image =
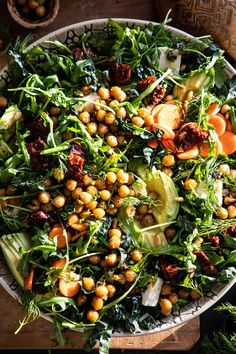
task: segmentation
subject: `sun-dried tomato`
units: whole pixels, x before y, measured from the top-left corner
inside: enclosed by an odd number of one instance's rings
[[[119,64],[115,62],[110,62],[109,65],[109,74],[110,80],[112,83],[119,84],[126,84],[130,82],[131,78],[131,68],[129,64]]]
[[[31,139],[37,139],[38,137],[43,138],[44,138],[48,135],[49,131],[49,127],[48,125],[44,125],[43,119],[40,117],[39,116],[36,120],[32,121],[27,125],[27,129],[30,130],[31,133],[30,136]]]
[[[209,131],[203,129],[195,123],[190,123],[183,125],[176,134],[174,140],[178,152],[183,152],[190,149],[194,146],[202,142],[207,139],[209,135]]]
[[[161,257],[160,260],[160,268],[162,272],[165,279],[175,279],[178,275],[180,271],[179,267],[176,264],[172,263],[171,263],[167,260]]]
[[[206,237],[204,238],[204,242],[212,243],[210,244],[214,247],[219,247],[220,240],[219,236],[212,236],[210,237]]]
[[[153,92],[150,95],[150,97],[151,101],[155,104],[159,104],[163,98],[164,98],[166,93],[166,89],[162,86],[161,85],[157,85]]]
[[[193,254],[195,254],[197,258],[197,262],[198,262],[202,269],[203,274],[207,275],[208,276],[216,277],[217,275],[217,270],[215,266],[216,265],[213,265],[208,256],[202,251],[193,251]]]
[[[153,75],[151,76],[147,76],[145,79],[138,81],[137,86],[137,90],[140,92],[144,91],[150,84],[156,81],[156,77]]]
[[[236,224],[234,224],[230,226],[226,231],[226,235],[228,235],[232,237],[236,237]]]
[[[69,168],[71,173],[73,177],[77,179],[80,178],[81,174],[83,170],[84,157],[84,153],[82,149],[79,145],[75,144],[72,144],[72,145],[69,156]]]
[[[47,156],[41,155],[41,150],[42,152],[45,148],[45,144],[43,140],[39,137],[39,138],[32,142],[26,144],[27,149],[30,156],[31,164],[33,169],[40,170],[48,166],[49,164],[49,160]]]

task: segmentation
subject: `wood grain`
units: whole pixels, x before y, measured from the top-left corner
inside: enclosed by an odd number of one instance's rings
[[[0,307],[1,311],[0,332],[0,349],[46,349],[55,348],[55,344],[50,338],[53,334],[53,324],[42,318],[40,318],[34,322],[26,326],[16,335],[14,333],[19,325],[19,319],[22,318],[22,310],[20,305],[0,286]],[[199,319],[198,317],[185,324],[173,329],[154,334],[143,336],[113,337],[111,341],[111,349],[124,349],[161,350],[175,350],[184,351],[190,349],[198,340],[200,335],[199,328]],[[82,348],[85,341],[82,334],[72,331],[68,332],[68,336],[75,341],[75,348]],[[69,348],[74,349],[71,347],[67,346],[63,348]]]

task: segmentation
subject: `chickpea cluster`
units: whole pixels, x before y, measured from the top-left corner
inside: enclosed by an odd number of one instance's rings
[[[185,300],[189,299],[196,300],[200,298],[201,298],[201,294],[197,291],[193,289],[188,289],[175,286],[165,282],[162,286],[161,291],[161,295],[160,304],[161,314],[167,317],[171,314],[175,307],[174,305],[178,304],[179,299],[183,299]]]
[[[16,6],[19,12],[25,17],[32,20],[34,19],[36,20],[45,17],[49,9],[50,1],[51,0],[16,0]]]

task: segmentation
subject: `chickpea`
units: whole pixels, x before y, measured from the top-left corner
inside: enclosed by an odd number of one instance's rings
[[[124,285],[126,282],[124,275],[122,274],[116,275],[118,274],[114,274],[112,278],[116,281],[117,281],[121,284]]]
[[[170,240],[173,239],[176,234],[177,231],[176,228],[172,227],[174,226],[170,226],[168,227],[167,227],[165,231],[165,236],[168,237],[166,238]]]
[[[117,86],[113,86],[110,90],[110,92],[111,96],[120,102],[121,102],[125,101],[127,97],[125,92],[119,87]]]
[[[49,187],[52,186],[52,180],[50,178],[46,178],[43,182],[43,184],[45,187]]]
[[[74,191],[76,189],[77,185],[77,181],[72,179],[70,179],[66,181],[66,188],[70,191]]]
[[[46,204],[41,205],[41,210],[45,212],[46,213],[50,212],[54,210],[54,206],[50,203]]]
[[[36,16],[39,17],[44,17],[46,14],[46,10],[45,6],[38,6],[35,11]]]
[[[236,216],[236,207],[232,205],[231,205],[227,207],[228,215],[229,218],[235,218]]]
[[[77,214],[71,214],[68,219],[67,222],[68,220],[68,225],[71,226],[74,224],[80,223],[79,222],[80,220]]]
[[[138,113],[139,117],[143,118],[148,115],[150,114],[150,113],[149,109],[148,109],[144,107],[143,107],[139,109],[138,108]]]
[[[143,118],[146,126],[152,126],[154,123],[154,117],[150,114],[148,115]]]
[[[95,293],[98,298],[102,298],[102,299],[106,300],[108,295],[108,290],[106,286],[104,285],[100,285],[96,287]]]
[[[172,291],[171,286],[172,285],[168,283],[164,283],[162,286],[161,290],[161,294],[164,296],[170,295],[171,293],[171,289]]]
[[[56,208],[60,208],[64,206],[66,202],[66,199],[64,195],[58,195],[54,197],[52,201],[52,203]]]
[[[110,97],[110,93],[108,89],[103,87],[101,87],[100,89],[99,87],[98,94],[100,97],[100,98],[104,100],[108,100]]]
[[[125,142],[125,137],[121,135],[117,136],[117,139],[118,145],[123,145]]]
[[[82,188],[81,187],[77,187],[72,191],[71,195],[73,200],[78,200],[82,191]]]
[[[65,175],[65,174],[61,169],[57,168],[55,169],[54,169],[53,173],[53,177],[58,181],[62,181],[64,179]]]
[[[114,146],[115,148],[118,144],[117,138],[115,136],[111,135],[107,137],[106,140],[108,145],[113,148]]]
[[[111,112],[107,112],[105,118],[105,124],[110,125],[114,124],[115,120],[115,115]]]
[[[98,255],[94,255],[89,257],[89,262],[94,265],[98,265],[100,262],[100,256]]]
[[[63,133],[62,136],[65,141],[73,139],[74,135],[75,134],[71,131],[67,131]]]
[[[128,183],[129,179],[129,174],[123,170],[121,169],[119,170],[118,170],[116,174],[117,180],[119,182],[122,184],[124,184]]]
[[[125,211],[127,216],[130,217],[134,217],[136,213],[136,209],[134,205],[130,205],[126,207]]]
[[[194,289],[191,289],[190,291],[190,295],[192,298],[193,299],[197,299],[201,298],[201,293]]]
[[[137,207],[137,212],[142,215],[146,215],[148,213],[149,209],[148,205],[146,204],[142,204]]]
[[[187,179],[184,183],[184,188],[189,191],[196,189],[197,185],[197,181],[194,179]]]
[[[113,216],[116,215],[117,211],[117,208],[116,207],[110,208],[112,207],[108,207],[106,210],[106,214]]]
[[[106,111],[102,109],[99,109],[97,112],[96,117],[97,121],[102,122],[104,121],[106,115]]]
[[[28,204],[27,206],[31,211],[35,212],[40,210],[40,203],[38,199],[37,198],[33,198],[31,201],[31,204]]]
[[[236,202],[236,199],[234,197],[230,196],[226,196],[224,199],[224,204],[228,205],[232,204]]]
[[[121,240],[120,238],[116,236],[113,236],[109,239],[108,246],[111,250],[112,249],[119,249],[119,248],[121,244]]]
[[[117,195],[113,197],[112,200],[115,206],[115,207],[119,208],[122,204],[123,200],[123,198],[118,195]]]
[[[230,169],[230,176],[234,178],[236,178],[236,170],[234,169]]]
[[[99,122],[98,129],[98,134],[102,137],[104,137],[109,131],[109,129],[107,125],[100,123]]]
[[[103,306],[103,299],[99,297],[95,296],[92,301],[92,308],[97,311],[101,310]]]
[[[80,192],[80,197],[79,195],[80,200],[83,204],[87,204],[92,201],[92,197],[91,194],[87,193],[89,192],[82,192],[84,191]]]
[[[83,113],[80,113],[79,117],[80,121],[84,124],[88,124],[90,121],[90,116],[89,112],[85,111],[81,112]]]
[[[100,195],[101,199],[105,201],[107,201],[111,198],[111,194],[108,190],[104,189],[105,190],[101,190]]]
[[[61,112],[61,111],[60,107],[54,106],[50,108],[49,111],[50,116],[58,116]]]
[[[155,223],[154,217],[150,214],[148,214],[144,216],[142,220],[142,224],[144,227],[148,227],[154,225]]]
[[[93,181],[91,177],[90,176],[86,174],[86,175],[83,176],[83,183],[86,187],[87,186],[91,185]]]
[[[117,117],[118,117],[122,119],[124,119],[126,117],[127,113],[125,107],[120,107],[116,113]]]
[[[137,277],[137,273],[131,270],[126,270],[124,273],[124,275],[126,282],[130,283],[135,281],[136,277]]]
[[[182,289],[178,290],[178,296],[183,299],[187,299],[189,295],[189,291],[185,289]]]
[[[109,284],[106,286],[108,290],[108,298],[110,298],[114,297],[116,293],[116,289],[115,286],[111,285],[113,284]]]
[[[230,166],[227,164],[222,164],[219,166],[219,170],[223,177],[224,176],[229,175],[230,173]]]
[[[228,210],[222,207],[218,208],[215,212],[215,213],[217,217],[218,218],[222,220],[224,220],[228,218]]]
[[[0,96],[0,108],[3,108],[7,107],[8,103],[8,101],[6,97],[2,96]]]
[[[95,283],[93,279],[94,278],[88,277],[83,277],[82,281],[83,287],[87,292],[91,292],[95,287]]]
[[[228,104],[224,104],[221,109],[221,112],[223,115],[230,110],[230,106]]]
[[[96,202],[98,201],[92,200],[87,204],[86,203],[86,207],[90,210],[94,210],[97,206],[98,203]]]
[[[121,231],[121,230],[114,228],[112,229],[110,229],[108,233],[109,238],[113,237],[114,236],[118,237],[119,238],[120,238],[122,234]]]
[[[6,189],[6,194],[9,196],[13,196],[15,193],[15,187],[12,185],[8,185]]]
[[[114,253],[110,253],[112,254],[108,254],[105,258],[105,265],[109,267],[115,267],[118,262],[118,256]]]
[[[91,185],[87,187],[86,190],[89,194],[93,196],[93,197],[96,196],[97,192],[98,194],[98,190],[95,186]]]
[[[100,208],[95,208],[93,211],[93,216],[97,219],[101,220],[105,215],[105,213],[104,209]]]
[[[92,136],[96,134],[97,134],[97,129],[98,131],[97,124],[95,122],[91,122],[87,124],[87,129],[88,133]]]
[[[120,197],[125,197],[129,195],[130,194],[130,190],[128,186],[124,185],[123,185],[119,187],[117,191]]]
[[[91,214],[90,210],[83,210],[80,214],[81,219],[85,219],[89,218]]]
[[[79,294],[76,299],[76,303],[77,307],[81,307],[85,305],[87,303],[87,299],[86,295],[82,294]]]
[[[75,213],[79,214],[83,211],[84,207],[85,206],[77,203],[75,209]]]
[[[203,242],[204,241],[202,237],[196,237],[194,240],[194,244],[199,245],[201,245]]]
[[[7,195],[6,194],[6,189],[3,187],[1,187],[0,190],[0,197]]]
[[[99,318],[99,313],[97,311],[93,310],[89,310],[87,313],[87,317],[86,315],[88,321],[93,323],[96,322]]]
[[[178,295],[176,293],[172,293],[169,297],[169,301],[173,304],[172,305],[177,303],[178,301]]]
[[[111,102],[110,100],[109,107],[117,106],[119,103],[119,101],[118,100],[112,100]]]
[[[167,167],[171,167],[175,165],[175,159],[174,155],[165,155],[162,159],[162,165],[166,166]]]
[[[136,116],[132,118],[132,124],[137,125],[135,126],[142,127],[144,124],[144,119],[143,119],[140,117]]]
[[[106,183],[104,179],[100,178],[101,179],[97,179],[95,183],[96,187],[100,190],[102,190],[106,189]]]
[[[112,183],[112,184],[116,182],[117,177],[115,173],[116,172],[112,172],[110,171],[108,172],[107,172],[106,176],[107,182]]]
[[[105,259],[101,259],[100,263],[100,267],[103,268],[107,267],[106,266],[106,264]]]
[[[161,313],[166,316],[169,316],[171,313],[172,308],[172,304],[169,299],[163,298],[165,299],[161,299],[160,304],[161,309]]]
[[[137,262],[141,261],[142,257],[142,255],[141,251],[140,251],[137,249],[133,249],[131,253],[131,257],[133,261],[134,260],[136,262]]]
[[[50,197],[51,199],[50,193],[42,191],[40,191],[39,194],[38,198],[40,202],[40,203],[44,204],[48,204],[50,201]]]

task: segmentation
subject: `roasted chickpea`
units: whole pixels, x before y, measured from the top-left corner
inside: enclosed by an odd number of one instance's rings
[[[91,177],[87,174],[83,176],[83,183],[86,187],[87,186],[91,185],[93,181]]]
[[[97,134],[98,128],[96,123],[95,122],[91,122],[87,124],[87,129],[88,133],[92,136],[96,134]]]
[[[86,192],[87,192],[94,197],[98,192],[98,190],[96,186],[91,185],[86,188]]]
[[[114,253],[110,253],[112,254],[108,254],[105,258],[105,265],[109,267],[115,267],[118,262],[118,256]]]
[[[108,89],[103,87],[101,87],[100,89],[99,87],[98,94],[100,97],[100,98],[104,100],[108,100],[110,97],[110,93]]]
[[[6,97],[2,96],[0,96],[0,108],[3,108],[7,107],[8,103],[8,101]]]
[[[58,181],[62,181],[64,179],[65,175],[65,174],[61,169],[57,168],[55,168],[53,172],[53,177]]]
[[[120,230],[121,229],[112,228],[114,229],[110,229],[108,233],[109,238],[113,237],[114,236],[118,237],[119,238],[120,238],[122,234]]]
[[[178,290],[178,296],[183,299],[187,299],[189,296],[189,291],[185,289],[182,289]]]
[[[123,198],[118,195],[117,195],[113,197],[112,200],[115,206],[115,207],[119,208],[122,204],[123,200]]]
[[[100,178],[101,179],[97,179],[95,183],[96,187],[100,190],[102,190],[106,189],[106,183],[104,179]]]
[[[233,205],[231,205],[227,207],[228,215],[229,218],[235,218],[236,216],[236,207]]]
[[[106,111],[102,109],[99,109],[97,112],[96,117],[97,121],[102,122],[104,121],[106,115]]]
[[[141,251],[140,251],[137,249],[133,249],[131,253],[131,257],[133,261],[134,260],[136,262],[137,262],[141,261],[142,257],[142,255]]]
[[[98,265],[99,264],[101,259],[99,255],[94,255],[89,257],[89,262],[94,265]]]
[[[189,191],[196,189],[197,185],[197,181],[194,179],[187,179],[184,183],[184,188]]]
[[[97,206],[98,203],[96,202],[98,201],[92,200],[87,204],[86,203],[86,207],[90,210],[94,210]]]
[[[106,140],[108,145],[113,148],[114,146],[115,148],[118,144],[117,138],[115,136],[111,135],[110,135],[108,136],[107,136]]]
[[[114,285],[110,284],[109,284],[106,286],[108,290],[108,298],[110,298],[114,297],[116,293],[116,289]]]
[[[141,214],[142,215],[146,215],[148,213],[149,209],[148,205],[146,204],[142,204],[138,206],[137,209],[137,213]]]
[[[140,117],[136,116],[132,118],[132,123],[135,125],[139,127],[142,127],[144,124],[144,119]]]
[[[222,175],[223,176],[229,175],[230,173],[230,166],[227,164],[221,164],[219,167],[219,171]]]
[[[118,117],[122,119],[124,119],[126,117],[127,113],[125,107],[120,107],[116,113],[117,117]]]
[[[166,316],[169,316],[171,312],[172,308],[172,304],[169,299],[163,298],[165,299],[161,299],[160,304],[161,309],[161,313]]]
[[[105,189],[100,191],[100,196],[102,200],[107,201],[111,198],[111,193],[107,190]]]
[[[148,127],[153,125],[154,123],[154,117],[150,114],[148,115],[143,118],[146,126],[148,126]]]
[[[86,295],[82,294],[79,294],[76,299],[76,303],[77,307],[81,307],[85,305],[87,303],[87,299]]]
[[[97,321],[99,317],[99,313],[97,311],[93,310],[89,310],[87,313],[87,317],[86,315],[88,321],[93,323]]]
[[[177,231],[176,228],[172,227],[174,226],[170,226],[168,227],[167,227],[165,231],[165,235],[169,240],[173,239],[176,234]]]
[[[101,310],[103,306],[103,299],[99,297],[95,296],[92,301],[92,308],[97,311]]]
[[[102,298],[102,299],[106,300],[108,295],[108,290],[106,286],[104,285],[100,285],[96,287],[95,293],[98,298]]]
[[[50,108],[49,111],[50,116],[58,116],[61,112],[61,111],[60,107],[54,106]]]
[[[54,197],[52,201],[52,203],[56,208],[60,208],[64,206],[66,202],[66,199],[64,195],[58,195]]]
[[[129,174],[123,170],[121,169],[119,170],[118,170],[116,174],[117,180],[119,183],[124,184],[128,183],[129,179]]]
[[[171,286],[172,285],[168,283],[164,283],[162,286],[161,290],[161,294],[164,296],[170,295],[171,293],[171,289],[172,291]]]
[[[120,237],[114,236],[113,236],[109,239],[108,246],[111,249],[119,249],[120,245],[121,245],[121,241]]]
[[[175,165],[175,159],[174,155],[165,155],[162,159],[162,165],[166,166],[167,167],[171,167]]]
[[[40,202],[40,203],[45,204],[49,203],[51,198],[51,197],[50,193],[44,191],[40,191],[39,194],[38,198]]]
[[[83,287],[87,292],[91,292],[95,287],[95,283],[93,279],[94,278],[88,277],[83,277],[82,281]]]
[[[85,111],[81,112],[83,113],[80,113],[79,117],[80,121],[84,124],[88,124],[90,121],[90,116],[89,112]]]
[[[72,191],[71,195],[73,200],[75,200],[79,199],[80,195],[82,191],[82,188],[81,187],[77,187]]]
[[[119,101],[118,100],[112,100],[111,102],[110,100],[109,107],[117,106],[119,103]]]
[[[201,298],[201,293],[195,290],[196,289],[191,289],[190,292],[190,296],[193,297],[191,298],[195,300]]]
[[[102,137],[104,137],[109,131],[109,129],[107,125],[100,123],[98,125],[98,134]]]
[[[105,215],[105,213],[104,209],[100,208],[95,208],[93,211],[93,216],[97,219],[101,220]]]
[[[125,101],[127,97],[125,92],[119,87],[117,86],[113,86],[110,90],[110,92],[111,96],[120,102],[121,102]]]
[[[125,197],[129,195],[130,194],[130,190],[128,186],[126,185],[121,185],[118,189],[117,191],[120,197],[124,198]]]
[[[80,200],[83,204],[87,204],[92,201],[92,197],[91,194],[87,193],[89,192],[82,192],[84,191],[80,192],[79,198]]]
[[[70,179],[66,181],[66,188],[70,191],[74,191],[76,189],[77,185],[77,181],[72,179]]]
[[[178,301],[178,295],[175,293],[173,293],[168,297],[169,301],[173,304],[172,305],[177,303]]]
[[[230,110],[230,106],[228,104],[224,104],[221,109],[221,113],[224,115],[226,113]]]
[[[144,216],[142,220],[142,224],[144,227],[148,227],[154,225],[155,223],[154,217],[150,214],[148,214]]]
[[[126,282],[130,283],[135,281],[136,277],[137,277],[137,273],[132,270],[126,270],[124,273],[124,275]]]
[[[139,109],[138,112],[139,117],[143,118],[148,115],[150,114],[150,110],[144,107],[143,107]]]
[[[117,177],[115,172],[108,171],[106,176],[107,182],[112,183],[110,184],[114,184],[116,181]]]
[[[215,213],[217,217],[218,218],[222,220],[227,219],[228,217],[228,210],[222,207],[218,208],[215,212]]]

